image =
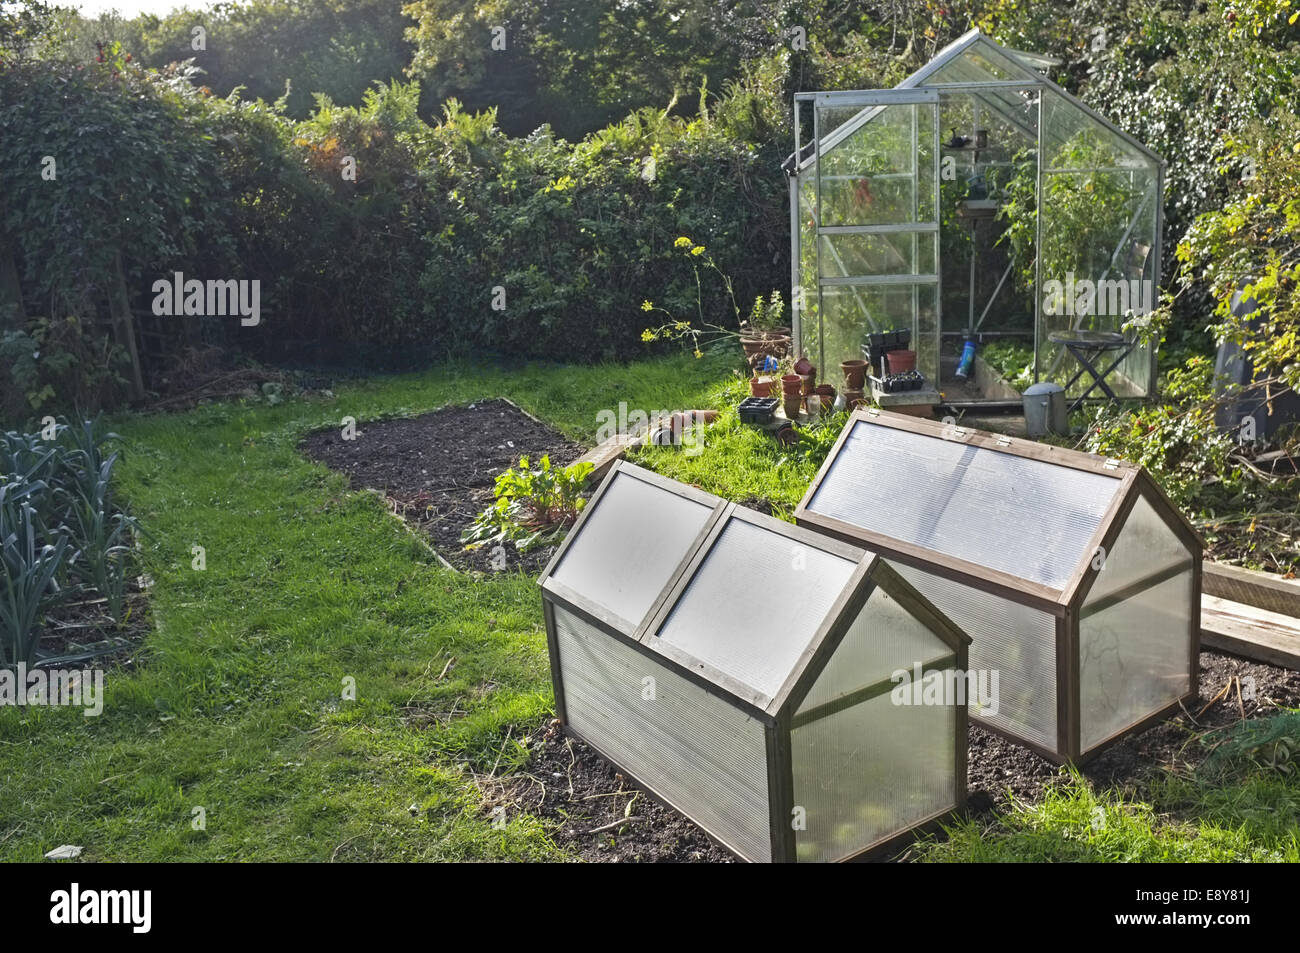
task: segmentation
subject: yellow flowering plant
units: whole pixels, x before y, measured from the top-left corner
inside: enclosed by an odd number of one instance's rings
[[[648,343],[660,340],[680,340],[688,343],[695,357],[703,357],[704,348],[731,339],[739,339],[745,327],[736,299],[732,280],[708,253],[706,247],[685,236],[676,238],[672,246],[682,251],[691,262],[695,275],[697,290],[696,299],[698,326],[674,316],[666,309],[648,300],[643,301],[641,308],[643,312],[661,312],[668,320],[659,326],[642,330],[641,341]],[[731,302],[737,325],[735,330],[704,320],[702,295],[701,260],[705,267],[714,270],[721,279]]]

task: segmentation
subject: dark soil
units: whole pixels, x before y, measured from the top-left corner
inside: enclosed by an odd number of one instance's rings
[[[489,806],[540,816],[560,826],[557,841],[588,861],[621,862],[731,862],[734,858],[685,817],[657,803],[586,745],[563,735],[553,722],[529,740],[534,754],[526,773],[509,780],[500,797]],[[1201,653],[1200,701],[1190,709],[1197,722],[1196,726],[1183,714],[1120,742],[1082,768],[1083,776],[1099,786],[1128,786],[1170,765],[1193,766],[1203,757],[1203,749],[1190,740],[1208,730],[1231,725],[1242,718],[1235,692],[1198,713],[1236,675],[1246,687],[1253,678],[1255,700],[1242,703],[1247,718],[1266,716],[1281,707],[1300,707],[1300,673],[1210,652]],[[1066,772],[1031,751],[987,730],[972,726],[969,733],[968,776],[968,810],[974,815],[1004,812],[1016,801],[1031,804],[1040,800],[1046,786],[1066,780]]]
[[[135,667],[141,645],[153,627],[148,614],[148,594],[134,585],[127,593],[123,623],[119,628],[105,613],[102,601],[96,600],[83,600],[60,606],[46,618],[44,631],[39,646],[39,658],[43,663],[57,667],[78,667],[131,669]]]
[[[531,574],[541,571],[553,552],[553,547],[539,547],[521,555],[512,545],[505,546],[505,564],[494,560],[490,547],[466,552],[459,539],[492,500],[496,475],[517,465],[520,456],[528,456],[534,464],[547,454],[554,465],[567,465],[582,455],[583,448],[527,415],[506,400],[488,400],[466,406],[449,407],[413,418],[387,420],[359,425],[354,440],[343,440],[340,429],[321,430],[308,435],[299,448],[308,457],[347,474],[354,489],[372,489],[383,493],[396,513],[426,534],[435,550],[458,569],[487,571],[520,569]]]
[[[734,862],[734,856],[711,841],[700,828],[680,814],[654,800],[587,745],[564,735],[555,721],[530,738],[533,755],[525,776],[514,778],[498,801],[487,806],[489,811],[504,803],[508,814],[519,812],[540,816],[560,825],[554,839],[586,861],[613,862]]]
[[[1247,718],[1266,716],[1279,708],[1300,706],[1300,673],[1208,651],[1200,654],[1199,701],[1184,713],[1115,744],[1082,768],[1083,775],[1098,786],[1125,786],[1166,767],[1193,767],[1204,759],[1204,749],[1192,740],[1208,730],[1229,726],[1241,720],[1243,709]],[[968,774],[969,807],[976,814],[1006,807],[1011,796],[1024,804],[1039,801],[1044,785],[1064,776],[1061,770],[1034,753],[989,731],[971,726]],[[1246,694],[1253,678],[1255,699],[1238,705],[1236,688],[1200,713],[1233,677],[1239,678]]]

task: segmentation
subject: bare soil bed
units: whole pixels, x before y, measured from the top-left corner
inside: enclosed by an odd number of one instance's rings
[[[466,551],[459,539],[492,500],[496,476],[526,456],[535,464],[546,454],[554,465],[567,465],[582,455],[584,449],[504,400],[487,400],[465,406],[449,407],[415,417],[359,424],[355,439],[345,440],[338,428],[309,433],[299,448],[305,455],[347,475],[354,489],[372,489],[382,493],[396,513],[428,536],[432,547],[458,569],[491,571],[495,568],[489,548]],[[541,547],[522,554],[507,544],[504,569],[534,573],[543,569],[554,548]]]

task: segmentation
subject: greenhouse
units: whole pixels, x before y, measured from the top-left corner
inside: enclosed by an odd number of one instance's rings
[[[1190,525],[1141,468],[1115,460],[872,409],[854,413],[796,512],[797,523],[867,547],[896,563],[896,569],[939,609],[971,636],[970,669],[1000,673],[996,711],[971,707],[971,718],[1027,745],[1057,763],[1084,760],[1125,735],[1171,713],[1196,696],[1199,661],[1202,544]]]
[[[785,166],[790,182],[793,324],[796,350],[822,369],[862,356],[868,334],[909,331],[918,369],[953,405],[1012,400],[1030,383],[1049,380],[1064,387],[1068,396],[1146,397],[1155,389],[1155,353],[1138,333],[1159,289],[1164,162],[1159,156],[1057,86],[1041,72],[1052,60],[1004,48],[973,29],[893,89],[800,93],[795,98],[795,151]]]
[[[613,469],[540,579],[556,707],[566,729],[737,855],[751,861],[837,861],[881,851],[943,820],[965,803],[967,732],[964,680],[968,639],[881,558],[862,549],[731,504],[622,462]]]

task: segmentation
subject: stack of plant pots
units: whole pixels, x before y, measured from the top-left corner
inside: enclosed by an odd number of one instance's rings
[[[781,382],[784,412],[786,417],[791,420],[798,419],[802,402],[803,378],[798,374],[788,374],[781,377]]]
[[[850,409],[865,402],[864,392],[865,380],[868,369],[867,361],[860,359],[849,359],[841,362],[841,369],[845,377],[844,397],[847,405]]]

